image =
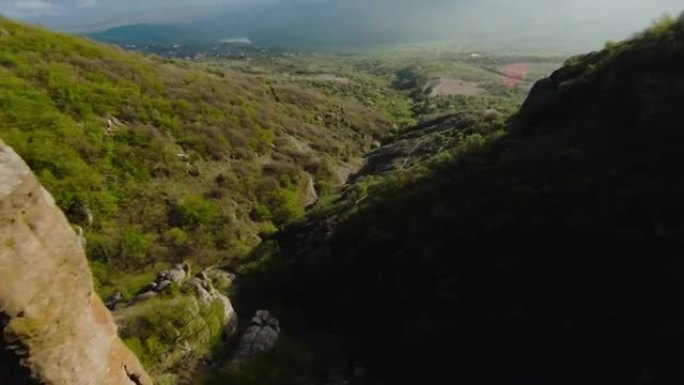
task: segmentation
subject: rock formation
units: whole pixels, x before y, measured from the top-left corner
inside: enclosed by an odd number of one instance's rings
[[[176,265],[172,268],[158,273],[154,281],[146,285],[135,297],[135,301],[142,301],[153,298],[171,288],[174,284],[179,286],[182,285],[190,274],[190,267],[188,263],[185,263]],[[122,302],[120,298],[117,302],[114,297],[107,300],[107,306],[110,310],[114,310],[117,305]]]
[[[423,162],[444,150],[459,144],[463,135],[467,136],[478,133],[476,122],[466,114],[458,114],[441,117],[428,121],[398,136],[388,143],[377,148],[370,152],[365,163],[359,172],[350,179],[353,181],[360,176],[371,175],[376,175],[399,169],[408,169]]]
[[[206,271],[198,273],[196,276],[188,281],[188,285],[194,290],[198,297],[203,303],[208,304],[218,300],[222,305],[225,323],[224,335],[225,339],[229,339],[235,335],[238,327],[238,317],[229,298],[220,292],[214,287],[211,275],[220,274],[219,270],[210,269]],[[230,277],[231,281],[235,277]]]
[[[308,207],[314,205],[318,201],[319,197],[315,186],[315,182],[313,178],[310,174],[307,174],[307,179],[308,179],[306,188],[305,192],[304,205]]]
[[[172,268],[158,273],[155,280],[146,285],[135,297],[132,302],[126,304],[121,292],[115,292],[105,303],[110,310],[115,310],[120,306],[128,306],[154,298],[169,290],[174,286],[179,287],[187,285],[203,305],[208,305],[218,301],[222,307],[225,326],[224,335],[227,340],[236,334],[238,323],[238,317],[229,298],[215,287],[214,283],[218,282],[225,288],[230,287],[236,276],[216,268],[211,268],[198,272],[194,277],[190,278],[190,267],[187,262],[182,264],[177,264]]]
[[[26,164],[12,149],[0,141],[0,320],[0,359],[0,372],[3,376],[2,383],[9,385],[31,382],[54,385],[148,385],[153,383],[138,360],[121,342],[111,315],[93,289],[92,277],[84,253],[72,228],[49,194],[38,182]]]
[[[280,332],[279,321],[275,318],[266,310],[259,310],[252,319],[249,326],[245,331],[240,340],[234,358],[233,363],[238,363],[248,358],[261,355],[267,353],[273,349],[279,338]]]

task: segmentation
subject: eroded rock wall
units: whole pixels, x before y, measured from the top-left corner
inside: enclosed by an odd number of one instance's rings
[[[13,369],[11,360],[2,371],[15,373],[16,381],[11,376],[3,378],[2,384],[13,385],[27,382],[22,373],[30,373],[31,383],[55,385],[147,385],[152,383],[136,357],[129,351],[118,337],[112,316],[94,292],[91,274],[82,248],[74,231],[47,191],[42,187],[23,160],[0,140],[0,312],[3,316],[2,331],[3,353],[17,358]]]

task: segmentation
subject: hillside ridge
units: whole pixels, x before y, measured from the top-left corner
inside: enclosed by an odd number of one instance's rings
[[[684,141],[677,104],[684,96],[681,68],[684,63],[684,30],[682,22],[669,17],[628,41],[608,45],[604,51],[568,60],[566,66],[535,85],[519,113],[512,117],[505,133],[483,125],[451,143],[450,156],[432,157],[407,170],[372,167],[383,172],[362,176],[343,189],[335,206],[278,234],[278,261],[270,268],[285,276],[299,276],[297,285],[273,282],[274,276],[267,273],[276,300],[305,310],[318,327],[338,334],[352,345],[350,356],[369,370],[361,380],[371,383],[436,383],[445,378],[460,378],[466,383],[574,383],[594,379],[603,382],[637,383],[646,376],[657,383],[673,383],[684,377],[680,366],[681,354],[669,355],[654,346],[673,348],[684,342],[676,325],[684,319],[677,300],[683,291],[679,284],[681,271],[676,252],[682,248],[682,205],[678,197],[684,190],[678,170],[684,160],[677,146]],[[435,122],[437,132],[462,132],[469,129],[447,119]],[[392,154],[403,139],[375,150],[379,154]]]

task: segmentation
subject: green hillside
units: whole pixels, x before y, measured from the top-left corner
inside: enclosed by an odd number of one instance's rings
[[[220,290],[237,300],[249,295],[254,299],[235,307],[243,319],[269,301],[250,289],[251,276],[258,277],[265,258],[254,258],[253,250],[279,231],[308,218],[306,207],[316,202],[313,213],[320,212],[334,203],[341,185],[364,165],[364,156],[373,150],[383,151],[382,143],[397,135],[415,135],[411,125],[447,112],[464,114],[466,125],[476,124],[482,129],[466,138],[455,132],[436,133],[421,151],[421,160],[447,157],[451,145],[464,140],[474,143],[492,130],[502,130],[505,115],[522,103],[523,88],[503,89],[487,66],[516,60],[503,58],[469,64],[443,53],[407,52],[380,54],[339,54],[274,56],[248,62],[207,59],[196,63],[139,55],[72,36],[57,34],[0,18],[0,136],[26,160],[79,232],[83,232],[98,291],[105,299],[118,290],[127,302],[171,264],[189,260],[194,273],[211,265],[239,273],[238,285],[223,284]],[[221,381],[223,372],[215,376],[201,364],[211,358],[224,363],[230,347],[220,342],[222,315],[215,308],[199,306],[186,287],[173,287],[169,292],[145,303],[128,302],[114,312],[122,337],[161,385]],[[230,379],[231,383],[249,382],[252,375],[258,381],[282,382],[298,377],[317,379],[327,362],[312,361],[309,343],[287,327],[275,353]],[[426,81],[444,77],[482,83],[477,95],[430,96]],[[274,282],[295,278],[281,275]],[[272,309],[281,317],[282,307]]]
[[[102,284],[107,285],[117,271],[134,272],[155,262],[191,260],[202,265],[230,261],[244,255],[259,242],[260,233],[271,233],[304,213],[312,180],[319,196],[330,193],[334,186],[343,182],[339,176],[376,141],[387,135],[393,124],[391,116],[376,112],[348,98],[329,97],[317,91],[284,83],[267,82],[228,70],[214,69],[210,72],[182,63],[146,57],[67,35],[59,35],[0,18],[0,136],[20,153],[54,196],[73,224],[84,227],[88,250]]]
[[[681,349],[684,323],[681,250],[684,245],[684,181],[679,175],[684,134],[679,106],[684,99],[684,24],[667,17],[629,41],[608,44],[603,51],[569,59],[561,69],[535,83],[520,109],[524,92],[558,59],[475,56],[411,49],[378,55],[296,55],[237,62],[210,60],[194,63],[140,55],[80,38],[25,26],[0,18],[0,136],[25,159],[84,238],[99,293],[105,297],[119,289],[127,301],[170,264],[189,260],[193,273],[212,265],[240,274],[234,285],[226,272],[219,291],[230,295],[242,319],[267,308],[283,325],[278,344],[271,353],[232,367],[227,358],[236,341],[221,343],[223,308],[199,305],[186,286],[174,286],[155,299],[123,307],[115,312],[122,336],[160,384],[317,384],[339,377],[351,384],[425,384],[449,382],[468,384],[676,383],[684,378]]]
[[[416,136],[437,130],[451,137],[447,152],[408,168],[369,172],[344,189],[333,208],[322,208],[317,216],[278,235],[279,251],[263,248],[254,258],[279,252],[264,269],[262,281],[254,281],[255,292],[271,293],[273,301],[288,309],[303,309],[316,327],[337,332],[350,346],[350,359],[369,369],[353,383],[437,383],[446,378],[465,384],[675,383],[684,377],[681,365],[684,315],[678,302],[683,293],[681,256],[684,224],[684,183],[678,172],[684,162],[684,133],[679,106],[684,99],[684,25],[665,18],[637,37],[593,54],[568,60],[565,67],[536,84],[519,113],[511,119],[503,135],[497,126],[462,117],[439,120],[418,128]],[[296,284],[286,280],[298,276]]]

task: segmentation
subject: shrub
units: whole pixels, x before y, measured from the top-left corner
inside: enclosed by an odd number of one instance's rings
[[[291,222],[303,216],[305,211],[299,195],[296,191],[280,188],[266,193],[263,199],[264,203],[268,208],[268,212],[271,214],[270,218],[264,218],[267,219],[272,219],[276,225],[281,226]]]
[[[223,333],[224,317],[222,304],[217,301],[207,305],[200,303],[193,295],[180,295],[170,298],[157,298],[149,300],[134,308],[124,309],[121,313],[125,320],[121,328],[121,334],[124,341],[136,354],[147,368],[153,373],[160,373],[162,368],[170,368],[180,364],[186,364],[190,361],[199,359],[211,353],[212,349],[219,341]],[[191,348],[186,351],[187,346]]]
[[[666,14],[658,19],[654,20],[652,24],[645,32],[645,36],[658,36],[671,31],[677,22],[677,21],[672,15]]]
[[[155,236],[151,234],[145,234],[133,228],[127,228],[123,230],[120,246],[119,257],[121,262],[126,268],[130,268],[132,266],[138,266],[145,262],[148,253],[155,239]]]
[[[187,233],[180,228],[174,227],[165,232],[164,237],[166,241],[176,248],[181,250],[187,248],[190,239]]]
[[[222,215],[220,206],[214,202],[195,195],[189,195],[182,199],[176,204],[175,208],[178,215],[179,224],[183,227],[187,228],[194,229],[204,226],[210,226],[214,225],[218,222]]]

